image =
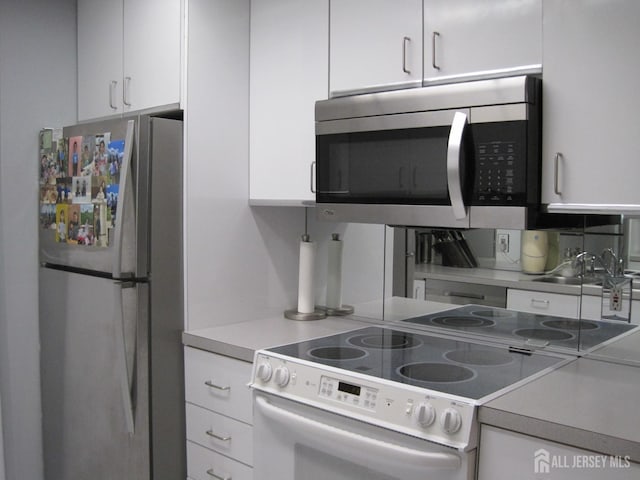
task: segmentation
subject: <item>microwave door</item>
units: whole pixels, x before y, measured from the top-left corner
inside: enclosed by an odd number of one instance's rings
[[[456,112],[454,116],[448,140],[447,155],[447,181],[451,206],[456,219],[461,220],[467,218],[467,208],[464,201],[463,190],[464,166],[464,134],[468,124],[466,114],[462,112]]]

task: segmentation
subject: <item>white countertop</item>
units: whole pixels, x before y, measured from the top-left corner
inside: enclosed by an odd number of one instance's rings
[[[637,403],[640,398],[640,331],[615,341],[590,354],[501,396],[480,407],[478,418],[483,423],[594,451],[612,455],[629,455],[633,461],[640,462],[640,416]],[[381,301],[355,307],[358,316],[332,317],[315,321],[294,321],[280,317],[266,318],[183,333],[183,344],[250,362],[256,350],[361,328],[373,324],[393,325],[378,318],[382,310]],[[392,322],[413,316],[454,308],[454,305],[400,298],[385,301],[385,319]],[[620,363],[615,362],[616,357],[629,359]],[[613,360],[605,362],[599,358],[609,358]]]

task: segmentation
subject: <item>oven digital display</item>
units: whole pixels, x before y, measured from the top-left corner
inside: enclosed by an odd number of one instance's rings
[[[338,390],[342,392],[347,393],[354,395],[359,396],[361,391],[361,387],[349,384],[343,382],[339,382],[338,385]]]

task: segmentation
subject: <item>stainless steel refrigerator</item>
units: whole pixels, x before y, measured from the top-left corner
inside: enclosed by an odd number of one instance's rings
[[[152,116],[139,116],[55,129],[44,129],[40,134],[40,280],[39,284],[42,404],[45,478],[52,480],[103,479],[186,479],[183,362],[181,338],[183,323],[182,240],[182,124],[180,111]]]

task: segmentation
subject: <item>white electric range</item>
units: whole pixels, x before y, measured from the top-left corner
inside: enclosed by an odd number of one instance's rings
[[[475,458],[478,439],[477,408],[484,403],[571,361],[581,352],[595,347],[631,329],[630,324],[584,321],[535,315],[476,305],[468,305],[433,314],[416,316],[387,326],[370,326],[343,333],[258,351],[255,356],[252,386],[254,390],[254,432],[260,449],[254,460],[255,478],[356,479],[471,479],[475,473]]]

